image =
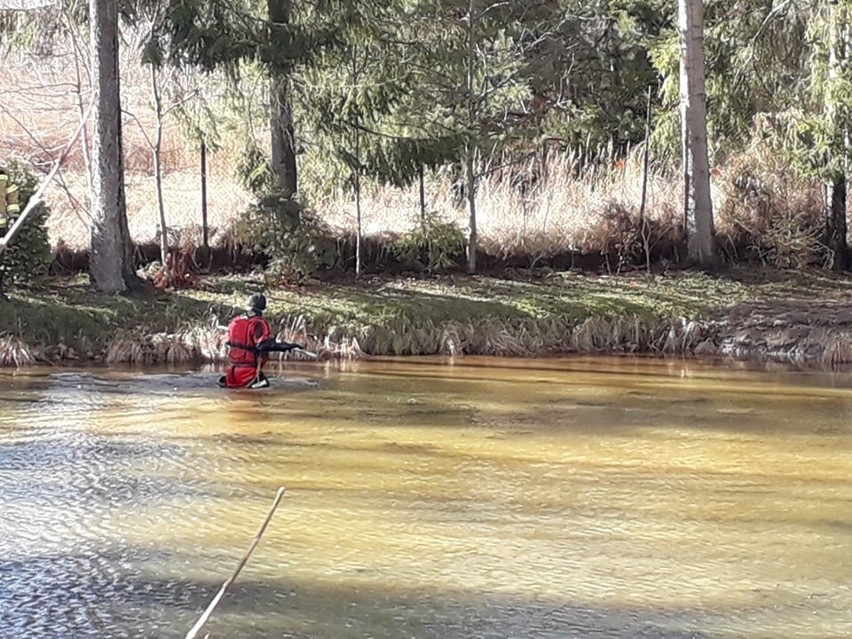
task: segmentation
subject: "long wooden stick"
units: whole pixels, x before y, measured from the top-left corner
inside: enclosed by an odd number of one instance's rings
[[[61,164],[67,156],[80,135],[88,120],[89,115],[94,105],[93,101],[87,110],[76,131],[63,151],[55,161],[50,171],[40,184],[36,191],[30,198],[22,213],[8,231],[0,240],[0,256],[16,236],[30,214],[34,210],[42,203],[42,199],[45,192],[50,183],[58,172]]]
[[[285,488],[283,486],[278,489],[276,497],[266,517],[255,536],[249,548],[239,563],[235,571],[223,585],[215,597],[191,630],[187,634],[185,639],[195,639],[198,633],[209,619],[221,599],[234,582],[254,551],[266,529],[285,492]]]

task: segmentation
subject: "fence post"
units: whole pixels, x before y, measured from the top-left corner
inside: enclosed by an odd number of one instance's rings
[[[202,235],[203,245],[205,249],[209,248],[208,225],[207,192],[207,157],[206,144],[202,139],[200,149],[201,171],[201,200],[202,222]]]

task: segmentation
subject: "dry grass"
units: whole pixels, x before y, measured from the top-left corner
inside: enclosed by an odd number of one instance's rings
[[[0,336],[0,367],[19,367],[34,364],[37,359],[36,350],[17,337],[13,336]]]
[[[621,167],[579,172],[571,156],[552,154],[544,167],[537,161],[502,169],[482,181],[478,193],[478,222],[482,249],[494,256],[528,255],[533,260],[569,249],[602,250],[611,231],[605,212],[614,205],[636,217],[641,197],[641,167],[637,157]],[[54,149],[61,147],[67,131],[75,126],[78,116],[72,54],[60,52],[46,59],[10,56],[0,71],[0,86],[12,87],[13,100],[4,100],[0,115],[0,157],[19,156],[44,169]],[[152,136],[154,124],[145,70],[137,63],[135,51],[125,47],[122,56],[123,107],[129,115],[124,125],[128,212],[131,235],[139,243],[157,239],[158,221],[151,154],[147,139]],[[198,150],[185,145],[173,121],[167,128],[163,153],[165,176],[165,207],[174,244],[197,235],[202,216]],[[47,194],[53,212],[49,220],[49,236],[54,246],[61,241],[74,250],[89,246],[90,226],[83,156],[78,149],[60,173],[60,179]],[[363,200],[365,234],[379,236],[403,232],[420,219],[418,188],[396,189],[377,186],[366,189]],[[211,240],[223,239],[227,227],[252,199],[238,184],[227,152],[209,156],[208,202],[210,226],[218,230]],[[426,188],[429,209],[466,228],[468,215],[456,197],[453,177],[445,170],[428,176]],[[668,222],[683,202],[678,185],[662,174],[651,175],[647,209],[650,218]],[[356,228],[352,195],[343,191],[320,201],[311,201],[322,218],[343,233]],[[83,85],[83,102],[90,98],[90,87]]]
[[[834,366],[851,360],[852,315],[847,311],[852,290],[847,279],[823,273],[768,273],[749,268],[728,279],[685,273],[668,276],[633,275],[606,277],[560,274],[541,279],[466,277],[367,281],[267,290],[269,320],[275,328],[278,340],[298,343],[326,359],[349,360],[367,356],[444,354],[448,355],[545,356],[572,353],[634,353],[713,356],[803,362]],[[224,326],[261,282],[248,277],[208,277],[203,289],[137,299],[98,294],[83,282],[66,282],[45,290],[13,291],[11,302],[0,304],[0,326],[16,327],[0,339],[0,365],[19,366],[37,361],[92,360],[116,364],[165,364],[223,362],[226,355]],[[294,352],[272,356],[276,359],[300,359],[305,355]]]
[[[221,362],[228,356],[224,337],[219,330],[200,326],[196,326],[176,333],[156,333],[150,334],[135,330],[120,330],[108,341],[103,358],[107,364],[178,364],[196,362]]]
[[[228,357],[227,334],[220,326],[196,326],[174,333],[159,332],[151,334],[136,330],[118,330],[107,343],[102,359],[108,364],[154,365],[159,364],[217,363],[226,362]],[[282,320],[276,340],[298,343],[324,360],[350,360],[364,357],[365,353],[359,347],[356,339],[345,337],[333,343],[329,335],[319,337],[309,334],[305,317],[300,316]],[[290,353],[273,353],[270,358],[279,360],[298,359],[312,359],[307,355],[295,351]]]
[[[527,256],[532,267],[542,258],[569,250],[635,252],[635,231],[641,198],[642,170],[639,153],[614,166],[579,169],[571,155],[552,154],[543,164],[539,159],[498,169],[481,181],[477,195],[479,237],[482,249],[494,257]],[[728,165],[714,169],[712,184],[719,231],[727,249],[737,258],[742,247],[750,247],[765,263],[795,267],[820,261],[825,255],[813,217],[823,198],[815,183],[792,175],[778,158],[767,155],[765,149],[754,148]],[[31,162],[38,169],[45,169],[79,119],[73,57],[60,49],[48,59],[9,55],[0,69],[0,86],[5,87],[0,112],[0,159],[14,155]],[[123,108],[128,114],[124,127],[127,202],[130,231],[137,243],[155,241],[158,235],[158,217],[149,138],[154,128],[146,71],[138,63],[137,51],[125,46],[122,55]],[[165,204],[172,244],[200,242],[201,196],[198,149],[186,144],[173,120],[167,126],[163,151]],[[50,240],[78,250],[89,246],[90,228],[83,154],[79,149],[70,158],[46,196],[53,210],[48,223]],[[226,239],[229,226],[253,199],[235,179],[232,150],[240,140],[233,140],[228,150],[208,156],[208,196],[209,220],[213,243]],[[366,185],[362,200],[364,234],[382,237],[410,230],[420,217],[418,185],[403,189]],[[655,227],[654,243],[676,235],[684,199],[678,176],[652,170],[648,184],[647,216]],[[443,170],[426,176],[427,209],[466,229],[468,216],[449,171]],[[321,218],[342,234],[356,229],[353,196],[343,190],[323,199],[308,198]],[[87,104],[92,90],[84,81],[81,98]],[[753,178],[745,190],[740,185],[744,175]]]
[[[614,206],[627,210],[636,225],[641,201],[642,167],[639,156],[632,157],[622,165],[605,169],[579,171],[570,154],[551,154],[544,167],[536,161],[497,173],[482,181],[477,192],[477,222],[481,248],[489,254],[502,259],[513,256],[545,257],[569,250],[599,251],[605,247],[611,233],[606,213]],[[374,186],[362,195],[363,227],[366,234],[382,235],[390,231],[402,232],[413,227],[420,218],[419,185],[403,189]],[[651,173],[645,214],[651,219],[671,229],[682,207],[682,193],[674,180],[660,173]],[[468,212],[456,198],[453,179],[448,172],[440,171],[428,176],[426,181],[427,209],[465,229],[468,223]],[[355,232],[355,215],[351,195],[340,192],[337,197],[318,202],[317,209],[324,220],[341,231]],[[532,186],[521,186],[532,180]]]
[[[717,229],[728,242],[723,248],[732,251],[734,259],[740,258],[736,251],[743,250],[753,253],[765,264],[775,267],[801,269],[816,265],[827,266],[830,260],[830,250],[823,244],[825,196],[821,183],[798,175],[780,154],[757,139],[746,151],[731,158],[724,170],[727,178],[722,181],[722,198],[717,215]]]
[[[0,69],[0,86],[4,87],[0,110],[0,159],[16,157],[32,164],[35,170],[45,172],[79,121],[73,55],[61,52],[48,58],[9,55]],[[147,91],[148,81],[145,71],[138,63],[132,50],[125,49],[122,56],[123,110],[128,114],[123,124],[128,214],[131,235],[139,243],[155,241],[159,233],[152,151],[148,141],[153,137],[155,120]],[[178,244],[189,236],[200,240],[201,202],[200,149],[184,141],[174,120],[167,122],[162,152],[164,197],[172,243]],[[84,158],[81,145],[76,146],[45,195],[53,211],[48,223],[50,240],[55,246],[61,241],[74,250],[89,246],[91,223]],[[208,153],[208,222],[214,242],[223,235],[227,226],[252,199],[236,182],[227,153]],[[84,84],[81,98],[87,104],[91,97],[91,89]]]

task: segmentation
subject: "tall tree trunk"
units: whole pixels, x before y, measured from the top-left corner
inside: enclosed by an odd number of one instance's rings
[[[362,264],[362,222],[361,199],[360,160],[360,130],[358,126],[354,126],[354,152],[356,165],[354,172],[355,205],[356,215],[356,277],[360,277]],[[359,79],[357,53],[357,46],[352,46],[352,74],[353,92],[357,92]]]
[[[680,60],[680,86],[685,199],[684,226],[688,239],[687,251],[689,259],[703,267],[712,266],[715,258],[714,249],[714,226],[710,186],[710,176],[707,143],[706,108],[702,0],[679,0]]]
[[[476,176],[474,172],[476,145],[471,141],[466,145],[465,154],[465,164],[467,183],[467,194],[469,214],[469,228],[467,273],[472,274],[476,273],[478,241],[476,211]],[[468,102],[468,123],[470,135],[474,135],[473,131],[476,123],[476,96],[474,95],[475,83],[475,24],[476,20],[474,0],[469,0],[467,22],[467,69],[466,86]]]
[[[151,87],[156,119],[154,144],[152,146],[152,158],[154,167],[156,195],[160,230],[160,239],[161,261],[164,274],[169,275],[171,271],[168,261],[169,246],[165,213],[162,174],[162,155],[163,121],[164,117],[158,77],[158,70],[156,64],[150,64]]]
[[[421,163],[418,170],[419,192],[420,218],[421,225],[425,225],[426,211],[425,182],[424,169],[423,164]]]
[[[466,185],[469,213],[469,231],[467,272],[470,274],[476,273],[477,267],[477,253],[478,241],[476,207],[476,180],[475,171],[474,150],[468,146],[465,159],[466,165],[466,173],[467,181]]]
[[[273,68],[270,72],[271,93],[270,99],[271,152],[273,170],[277,187],[286,197],[290,197],[298,191],[294,127],[289,89],[290,77],[280,69]],[[283,35],[289,25],[292,6],[290,0],[267,0],[268,17],[274,42],[276,35]]]
[[[134,272],[132,249],[127,221],[124,181],[118,53],[118,3],[114,0],[89,0],[89,13],[94,85],[94,130],[92,154],[92,228],[90,274],[96,288],[107,293],[122,293],[139,287],[141,282]]]
[[[825,102],[827,119],[834,130],[835,140],[842,148],[840,155],[844,158],[848,152],[849,140],[849,132],[837,120],[837,106],[843,98],[837,90],[837,82],[847,58],[847,23],[845,6],[835,5],[831,7],[828,77],[828,88],[829,94]],[[827,244],[832,253],[832,268],[837,271],[845,271],[848,266],[847,233],[847,182],[846,175],[847,161],[842,161],[843,168],[842,172],[826,182],[826,228]]]
[[[847,244],[847,181],[845,175],[842,175],[826,184],[827,197],[826,201],[827,205],[826,218],[827,242],[829,248],[832,252],[832,268],[837,271],[844,271],[848,267]]]

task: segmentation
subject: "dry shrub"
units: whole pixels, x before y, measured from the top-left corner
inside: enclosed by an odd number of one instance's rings
[[[34,351],[31,347],[15,336],[4,336],[0,338],[0,367],[18,367],[35,363],[36,359],[36,355]]]
[[[617,166],[581,168],[572,154],[553,152],[543,161],[539,158],[520,165],[512,165],[512,170],[498,170],[481,180],[477,189],[477,221],[480,250],[499,259],[528,257],[532,266],[540,260],[584,247],[588,251],[607,251],[596,228],[610,201],[629,212],[634,218],[641,206],[643,166],[641,154],[634,154]],[[420,214],[418,188],[417,184],[401,189],[382,186],[365,187],[362,197],[364,235],[379,236],[388,232],[404,232],[419,224]],[[677,178],[655,169],[649,173],[646,208],[651,247],[660,245],[659,237],[667,237],[678,229],[671,221],[677,219],[683,200],[682,189]],[[468,225],[468,213],[464,201],[457,198],[455,179],[451,171],[441,169],[426,176],[425,189],[427,208],[465,231]],[[341,234],[353,231],[355,222],[351,194],[343,191],[316,204],[320,218]],[[507,164],[496,159],[494,164]]]
[[[107,345],[105,355],[105,360],[107,364],[125,363],[148,363],[152,360],[149,354],[151,347],[149,337],[126,330],[120,330],[111,338]]]
[[[195,327],[173,333],[155,333],[148,335],[136,333],[128,330],[119,330],[111,339],[107,345],[104,357],[107,364],[179,364],[195,362],[221,361],[227,355],[224,343],[226,338],[217,328],[207,327]]]
[[[280,342],[288,342],[302,345],[307,351],[317,354],[321,360],[351,360],[363,358],[366,354],[361,349],[358,339],[354,336],[348,336],[333,326],[322,337],[308,332],[306,319],[302,314],[294,317],[287,316],[280,321],[276,340]],[[270,356],[279,360],[291,360],[312,359],[312,357],[299,351],[291,351],[287,353],[274,353]]]
[[[756,140],[746,151],[731,158],[721,173],[723,179],[721,185],[722,195],[716,223],[723,249],[732,252],[731,258],[756,257],[767,265],[780,268],[803,268],[816,265],[824,266],[830,254],[824,244],[824,195],[819,182],[803,176],[791,168],[781,155],[770,148],[766,143]]]
[[[677,247],[682,243],[683,231],[680,213],[670,204],[661,203],[657,210],[640,218],[640,206],[636,204],[615,200],[610,200],[605,202],[600,213],[581,233],[580,250],[584,253],[599,253],[606,256],[608,270],[619,271],[634,265],[647,263],[665,254],[677,254]]]
[[[821,360],[822,365],[826,367],[835,367],[847,364],[852,362],[852,341],[849,334],[845,334],[833,335],[824,341],[824,345]]]
[[[193,254],[195,249],[190,247],[183,247],[172,251],[167,254],[165,267],[160,266],[154,270],[151,276],[151,281],[154,287],[161,290],[169,290],[195,288],[199,286],[201,279],[197,272]]]

